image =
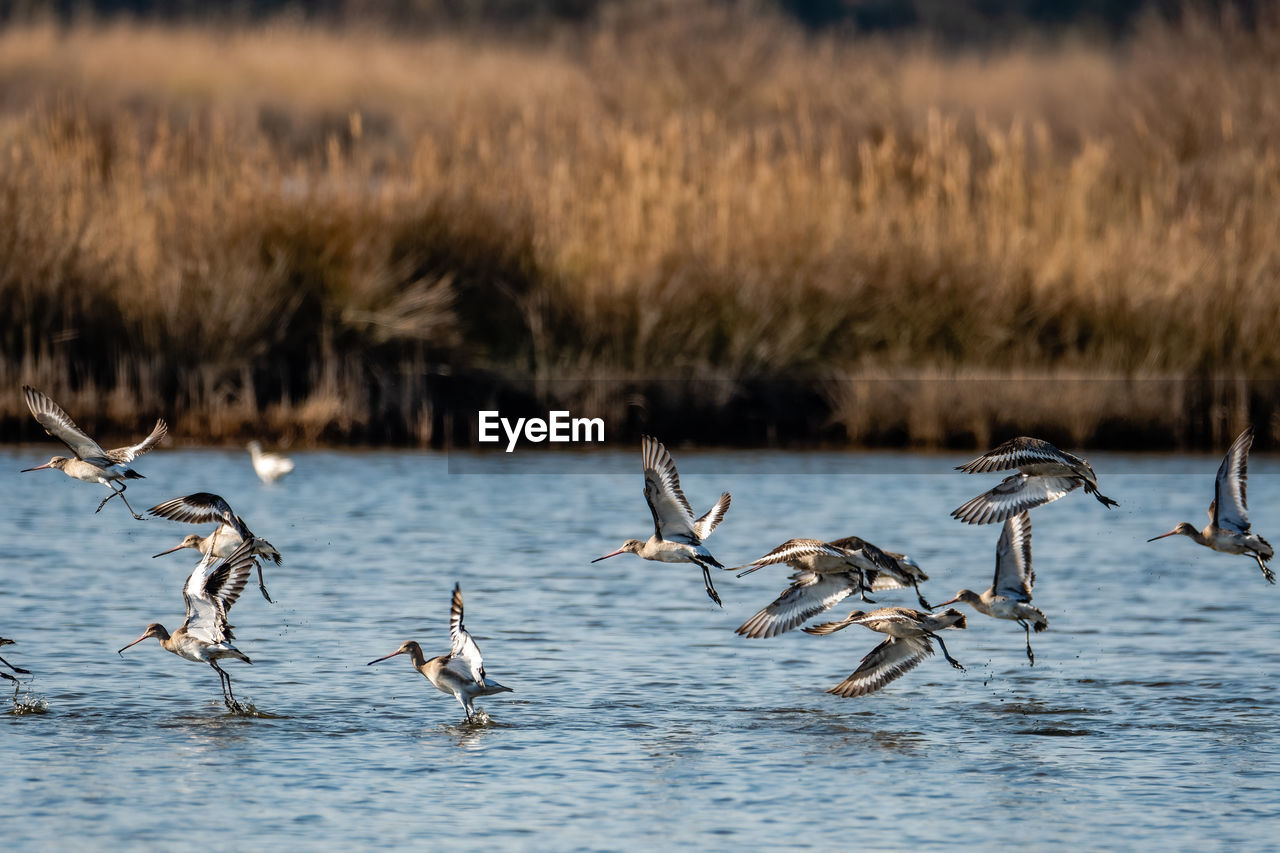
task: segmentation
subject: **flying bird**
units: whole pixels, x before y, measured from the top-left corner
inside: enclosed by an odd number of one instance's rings
[[[669,563],[692,563],[701,567],[707,594],[717,605],[724,606],[711,580],[710,568],[725,568],[707,549],[703,542],[719,524],[730,506],[730,494],[725,492],[707,514],[695,519],[690,505],[681,488],[675,464],[665,447],[655,438],[644,436],[642,440],[642,456],[645,478],[644,495],[653,517],[655,533],[648,541],[628,539],[617,550],[590,561],[595,562],[626,553],[634,553],[644,559]]]
[[[1211,521],[1201,532],[1188,522],[1179,522],[1173,530],[1149,540],[1153,541],[1175,535],[1185,535],[1199,544],[1224,553],[1249,555],[1254,558],[1267,581],[1275,585],[1275,576],[1267,563],[1274,555],[1274,549],[1263,537],[1252,532],[1247,509],[1247,469],[1248,457],[1255,431],[1251,425],[1236,438],[1220,465],[1215,482],[1215,496],[1207,510]]]
[[[1008,477],[993,489],[969,501],[952,511],[951,516],[968,524],[984,524],[1004,521],[1012,516],[1056,500],[1081,487],[1108,508],[1119,504],[1099,492],[1095,473],[1087,461],[1065,452],[1042,440],[1018,436],[957,469],[969,473],[986,473],[1017,468],[1019,472]]]
[[[858,624],[889,636],[863,658],[858,667],[850,676],[827,692],[844,697],[864,696],[877,691],[916,667],[926,657],[933,654],[932,641],[937,641],[947,661],[955,668],[963,671],[964,667],[950,655],[937,632],[947,628],[965,629],[966,625],[965,615],[953,608],[941,613],[930,613],[899,607],[885,607],[866,613],[856,609],[844,620],[803,628],[806,633],[824,635],[836,632],[852,624]]]
[[[139,638],[117,651],[122,655],[123,651],[149,638],[157,638],[163,648],[185,659],[209,664],[218,674],[222,685],[224,702],[229,710],[240,713],[243,709],[233,696],[230,675],[217,664],[220,659],[234,658],[249,664],[253,662],[229,642],[234,638],[228,619],[229,610],[241,594],[256,563],[249,543],[245,542],[230,555],[220,561],[212,554],[206,554],[190,575],[184,587],[186,618],[182,626],[171,634],[159,623],[151,623]]]
[[[166,434],[167,426],[164,420],[158,420],[151,433],[141,442],[135,445],[106,451],[79,428],[67,414],[52,400],[34,388],[24,385],[23,389],[27,404],[33,415],[48,433],[64,443],[75,454],[74,458],[55,456],[43,465],[21,470],[25,472],[46,469],[58,469],[73,478],[92,483],[98,483],[110,487],[113,493],[100,502],[95,512],[99,512],[111,498],[119,496],[135,519],[146,520],[133,511],[124,495],[126,487],[124,480],[143,478],[128,465],[137,457],[151,450]]]
[[[238,549],[243,542],[250,542],[250,554],[272,560],[278,566],[282,564],[282,557],[278,550],[266,540],[255,536],[239,515],[235,514],[228,503],[219,495],[201,492],[170,500],[146,510],[150,515],[176,521],[197,524],[217,522],[219,526],[209,536],[187,535],[177,546],[152,556],[157,557],[186,548],[193,548],[204,554],[212,554],[216,557],[228,557]],[[259,590],[266,600],[272,602],[264,583],[260,565],[258,565]]]
[[[1033,628],[1038,633],[1048,628],[1048,621],[1043,612],[1030,604],[1035,577],[1031,557],[1031,524],[1029,514],[1025,511],[1006,520],[997,544],[995,573],[991,587],[980,594],[968,589],[961,589],[953,599],[942,603],[939,607],[961,602],[990,617],[1015,621],[1023,628],[1026,635],[1026,651],[1030,665],[1034,666],[1034,656],[1028,635]]]
[[[426,659],[419,644],[414,641],[406,641],[393,653],[369,662],[367,666],[403,654],[408,654],[413,666],[441,692],[452,694],[463,707],[469,722],[478,713],[473,703],[477,697],[515,691],[511,688],[500,684],[487,677],[478,645],[463,624],[463,597],[459,584],[455,584],[451,600],[450,617],[451,651],[447,654]]]

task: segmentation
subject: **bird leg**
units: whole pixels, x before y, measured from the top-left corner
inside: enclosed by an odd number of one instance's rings
[[[1265,579],[1270,583],[1274,585],[1276,581],[1274,572],[1269,568],[1261,556],[1260,556],[1255,553],[1254,556],[1257,561]]]
[[[124,495],[124,492],[127,487],[122,483],[117,491],[113,482],[107,482],[113,494],[102,500],[95,512],[100,512],[101,510],[111,498],[119,496],[135,519],[144,521],[149,520],[132,509]]]
[[[15,672],[21,674],[30,674],[30,671],[14,666],[0,656],[0,662]]]
[[[926,636],[936,640],[941,648],[943,654],[946,659],[952,666],[952,667],[961,671],[965,671],[965,667],[952,657],[947,650],[944,641],[936,633],[930,632],[926,632]]]
[[[1030,624],[1026,621],[1019,618],[1018,622],[1024,629],[1026,637],[1026,650],[1028,658],[1029,658],[1030,666],[1034,666],[1034,655],[1031,647],[1029,638],[1030,630]]]
[[[216,662],[211,662],[211,666],[218,672],[223,689],[224,703],[229,710],[236,713],[241,711],[239,704],[234,698],[231,688],[231,680],[229,674],[219,667]]]
[[[259,580],[259,588],[262,595],[268,603],[275,603],[267,591],[263,577],[261,564],[257,564],[257,572]]]
[[[868,578],[866,570],[860,567],[858,569],[860,582],[859,591],[861,602],[874,604],[877,603],[866,595],[871,588],[871,583]]]
[[[719,606],[723,607],[722,601],[715,589],[708,568],[705,564],[699,563],[704,577],[704,582],[706,591],[710,598]]]
[[[932,610],[933,606],[929,604],[923,596],[919,589],[919,583],[917,579],[912,579],[912,584],[915,589],[920,605],[927,610]]]

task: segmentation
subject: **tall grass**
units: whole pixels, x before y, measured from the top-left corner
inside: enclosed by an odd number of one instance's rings
[[[909,43],[808,35],[779,19],[724,7],[657,6],[617,13],[538,44],[469,35],[342,34],[290,24],[245,31],[123,24],[90,26],[16,25],[0,33],[0,388],[31,381],[105,428],[132,428],[163,412],[184,436],[225,441],[264,431],[290,441],[440,441],[441,417],[457,397],[442,377],[499,390],[512,381],[625,417],[629,391],[657,380],[696,380],[730,388],[796,382],[816,390],[810,435],[859,441],[978,442],[1037,424],[1078,443],[1103,438],[1131,410],[1166,442],[1207,440],[1247,419],[1275,419],[1280,392],[1255,380],[1279,375],[1280,101],[1280,19],[1248,31],[1189,12],[1179,24],[1148,23],[1123,45],[1029,44],[977,55]],[[1125,383],[1148,377],[1200,390],[1133,397]],[[0,403],[7,433],[27,420],[16,390]],[[1002,378],[1071,378],[1049,395]]]

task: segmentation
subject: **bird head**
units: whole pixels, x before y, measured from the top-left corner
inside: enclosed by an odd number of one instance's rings
[[[1186,522],[1179,522],[1171,531],[1152,538],[1146,541],[1150,542],[1175,535],[1182,535],[1193,536],[1199,532],[1194,526]]]
[[[170,638],[169,632],[159,623],[151,623],[144,632],[138,639],[118,650],[118,654],[122,654],[123,651],[149,638],[154,637],[163,642]]]
[[[26,472],[45,469],[57,469],[62,470],[70,460],[66,457],[58,456],[54,456],[48,462],[43,465],[32,467],[34,468],[23,469],[19,472]]]
[[[639,540],[633,539],[628,539],[618,549],[610,553],[597,558],[590,562],[596,562],[625,553],[639,553],[645,544]]]
[[[155,555],[153,555],[153,558],[165,555],[186,548],[194,548],[198,550],[203,543],[203,539],[197,535],[193,534],[188,534],[179,545]]]

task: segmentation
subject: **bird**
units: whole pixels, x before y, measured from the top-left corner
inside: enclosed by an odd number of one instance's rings
[[[1038,633],[1048,628],[1048,621],[1043,612],[1030,604],[1035,577],[1031,556],[1031,525],[1029,513],[1025,511],[1006,520],[997,544],[995,572],[991,587],[980,594],[968,589],[961,589],[954,598],[937,606],[942,607],[959,602],[968,604],[981,613],[994,618],[1016,621],[1023,628],[1026,635],[1026,653],[1032,667],[1035,660],[1029,637],[1032,628]]]
[[[1153,541],[1175,535],[1185,535],[1199,544],[1223,553],[1248,555],[1254,557],[1266,581],[1275,584],[1275,575],[1267,563],[1274,555],[1274,548],[1261,536],[1252,532],[1248,514],[1246,490],[1248,457],[1255,431],[1251,425],[1235,439],[1220,465],[1215,482],[1215,496],[1207,510],[1211,521],[1201,532],[1188,522],[1179,522],[1173,530],[1149,540]]]
[[[144,476],[128,466],[134,459],[152,449],[167,434],[167,425],[163,419],[158,420],[151,433],[141,442],[135,445],[106,451],[75,425],[72,419],[51,399],[34,388],[24,385],[23,389],[27,404],[33,415],[49,434],[60,440],[75,454],[75,459],[55,455],[46,464],[21,470],[25,472],[46,469],[59,469],[68,476],[87,482],[105,485],[112,489],[112,494],[100,502],[95,512],[99,512],[111,498],[119,496],[136,520],[146,520],[132,509],[124,495],[126,479],[138,479]]]
[[[726,491],[708,512],[695,520],[691,507],[681,488],[676,467],[669,453],[657,439],[649,436],[642,436],[642,459],[645,477],[644,495],[652,514],[655,530],[654,534],[647,542],[629,538],[616,550],[591,561],[596,562],[625,553],[633,553],[647,560],[671,563],[690,562],[702,568],[706,593],[717,605],[724,606],[711,580],[710,568],[725,568],[702,543],[719,524],[730,506],[731,496]]]
[[[1087,461],[1058,449],[1046,441],[1028,437],[1017,437],[956,469],[970,473],[984,473],[1017,468],[1020,473],[1009,476],[993,489],[968,501],[951,512],[952,517],[969,524],[985,524],[1003,521],[1016,514],[1056,500],[1081,486],[1106,507],[1118,506],[1117,502],[1099,492],[1095,472]]]
[[[877,691],[911,670],[933,652],[931,640],[937,641],[947,661],[956,669],[964,671],[964,667],[949,654],[943,641],[937,632],[946,628],[964,629],[966,625],[965,615],[953,607],[941,613],[929,613],[902,607],[885,607],[869,612],[853,610],[845,620],[803,628],[806,633],[820,635],[831,634],[855,623],[889,636],[863,658],[858,667],[850,676],[827,692],[844,697],[864,696]]]
[[[149,638],[155,637],[166,650],[188,660],[207,663],[218,673],[222,685],[224,704],[234,713],[244,712],[244,707],[233,698],[230,675],[217,664],[220,659],[234,658],[251,665],[250,658],[229,643],[234,637],[228,619],[229,610],[241,594],[256,563],[250,542],[245,542],[230,555],[220,561],[212,553],[204,555],[187,580],[183,592],[186,605],[186,620],[172,635],[159,623],[151,623],[137,640],[118,650],[118,654]]]
[[[829,542],[813,539],[791,539],[746,566],[734,567],[728,570],[739,570],[737,577],[742,577],[770,565],[784,563],[798,572],[812,571],[820,574],[856,571],[864,579],[860,589],[852,590],[861,594],[864,602],[874,603],[865,597],[866,588],[876,591],[901,588],[910,585],[915,588],[920,604],[926,609],[931,609],[920,592],[918,583],[929,579],[916,561],[903,554],[885,551],[856,536],[851,536]]]
[[[153,556],[158,557],[186,548],[193,548],[204,554],[212,553],[216,557],[227,557],[246,541],[251,543],[250,553],[272,560],[277,566],[282,565],[282,556],[274,546],[266,540],[255,536],[242,519],[221,496],[204,491],[173,499],[148,509],[148,514],[176,521],[198,524],[217,522],[220,526],[207,536],[188,535],[176,546]],[[260,565],[258,566],[259,591],[268,602],[272,602],[264,583]]]
[[[0,656],[0,663],[7,667],[15,673],[20,674],[30,674],[29,670],[14,666]],[[0,638],[0,647],[8,645],[13,645],[15,641],[5,638]],[[7,673],[0,672],[0,677],[15,682],[18,680]]]
[[[464,709],[467,721],[471,721],[478,712],[473,703],[477,697],[515,691],[487,677],[478,645],[463,624],[463,595],[459,584],[455,584],[451,599],[450,616],[451,649],[448,654],[426,659],[420,646],[416,641],[405,641],[395,652],[368,662],[368,666],[402,654],[409,654],[412,664],[436,689],[453,695]]]
[[[251,455],[252,464],[257,475],[265,484],[272,484],[291,472],[294,468],[294,464],[291,459],[280,454],[264,452],[260,441],[254,440],[247,443],[247,448]]]

